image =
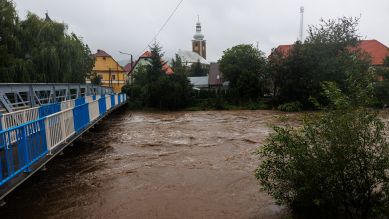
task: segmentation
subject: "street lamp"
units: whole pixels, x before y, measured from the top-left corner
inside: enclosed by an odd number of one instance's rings
[[[130,63],[131,68],[131,72],[128,73],[132,73],[131,74],[130,78],[131,76],[130,80],[132,85],[133,81],[133,72],[134,74],[133,67],[134,69],[133,62],[133,55],[131,53],[127,53],[120,51],[119,52],[119,53],[127,55],[130,55],[131,58]],[[132,99],[133,95],[133,89],[131,88],[130,90],[131,94],[130,93]]]
[[[127,55],[130,55],[131,58],[130,63],[131,67],[131,71],[133,71],[133,55],[131,53],[127,53],[125,52],[119,51],[119,53]],[[131,84],[133,79],[133,74],[131,72]]]

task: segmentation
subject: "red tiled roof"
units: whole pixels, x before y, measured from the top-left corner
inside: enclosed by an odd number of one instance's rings
[[[384,60],[388,55],[389,57],[389,48],[380,42],[376,40],[361,40],[360,44],[359,44],[356,48],[366,52],[367,53],[371,56],[371,64],[374,65],[382,65],[384,64]],[[281,45],[276,48],[276,50],[280,52],[284,55],[287,56],[292,48],[293,48],[293,45]]]
[[[146,51],[139,57],[142,58],[148,58],[152,57],[152,53],[150,51]]]
[[[96,57],[111,57],[109,54],[102,50],[98,49],[96,54],[93,55]]]
[[[293,45],[282,45],[278,46],[275,50],[276,50],[285,56],[287,56],[292,48],[293,48]]]
[[[371,61],[372,65],[382,65],[384,64],[384,60],[388,55],[389,57],[389,48],[383,44],[376,40],[362,40],[358,46],[359,49],[366,52],[370,55],[372,59]]]
[[[166,74],[171,75],[174,73],[173,69],[166,63],[165,63],[162,68],[166,73]],[[138,58],[140,59],[144,59],[152,57],[152,53],[150,51],[146,51]],[[134,64],[134,69],[136,65],[139,61],[139,60]],[[165,60],[161,60],[162,64],[164,61]],[[130,73],[131,73],[132,69],[131,71],[127,71]],[[131,70],[131,67],[130,68]]]
[[[167,73],[165,74],[171,75],[175,72],[173,70],[167,63],[165,64],[164,64],[162,69]]]

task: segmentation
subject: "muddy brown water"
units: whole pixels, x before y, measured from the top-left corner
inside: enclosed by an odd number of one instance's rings
[[[284,209],[276,205],[268,195],[260,191],[258,183],[254,176],[254,171],[259,162],[254,152],[264,141],[271,130],[270,125],[276,121],[275,116],[279,113],[270,111],[231,111],[152,113],[118,111],[75,143],[74,147],[68,147],[62,156],[58,156],[48,164],[47,171],[36,174],[6,198],[7,204],[0,209],[0,218],[281,218],[285,213]]]

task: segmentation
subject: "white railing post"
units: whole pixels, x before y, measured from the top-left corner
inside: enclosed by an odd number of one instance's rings
[[[45,126],[46,138],[47,146],[48,154],[51,155],[52,155],[51,150],[52,141],[51,140],[51,136],[49,122],[49,118],[47,118],[44,120]]]

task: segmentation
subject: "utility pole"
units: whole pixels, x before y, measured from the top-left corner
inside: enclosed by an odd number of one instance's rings
[[[109,67],[109,87],[112,87],[111,82],[112,84],[111,77],[111,70]]]
[[[131,71],[130,70],[129,74],[131,73],[131,79],[130,79],[132,84],[133,80],[133,66],[134,68],[133,63],[133,57],[132,53],[128,53],[120,51],[118,52],[122,54],[129,55],[130,57],[130,61]]]

